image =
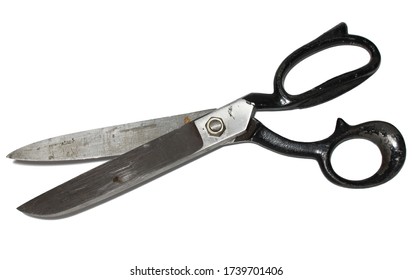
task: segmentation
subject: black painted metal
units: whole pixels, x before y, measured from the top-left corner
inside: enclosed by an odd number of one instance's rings
[[[400,132],[392,125],[388,123],[380,121],[374,121],[352,126],[345,123],[342,119],[338,119],[334,133],[324,140],[313,142],[298,142],[287,139],[270,130],[257,120],[253,119],[250,124],[248,129],[249,133],[237,139],[238,142],[243,141],[251,141],[281,154],[298,157],[315,159],[319,164],[322,171],[326,178],[332,182],[343,187],[352,188],[366,188],[376,186],[384,183],[396,176],[403,166],[406,156],[406,148],[404,140]],[[357,138],[366,139],[377,145],[382,155],[382,163],[378,171],[370,177],[362,180],[350,180],[340,177],[334,170],[331,163],[331,157],[334,150],[337,146],[345,141]]]
[[[381,57],[377,48],[372,42],[365,38],[355,35],[348,34],[346,23],[341,23],[314,40],[300,48],[288,56],[281,64],[276,72],[274,82],[274,94],[252,93],[243,98],[253,103],[258,110],[287,110],[299,108],[305,108],[321,104],[335,98],[359,85],[376,72],[380,64]],[[326,49],[342,45],[351,45],[361,47],[367,50],[370,55],[370,61],[365,65],[355,70],[343,74],[333,78],[314,88],[298,95],[289,95],[284,88],[284,81],[290,70],[300,62],[312,55]]]
[[[274,94],[251,93],[244,98],[254,104],[257,110],[286,110],[311,107],[325,102],[335,98],[357,86],[373,75],[380,65],[380,54],[376,46],[366,38],[348,34],[346,23],[340,24],[294,52],[283,61],[277,70],[274,81]],[[404,140],[400,132],[391,124],[379,121],[374,121],[352,126],[345,123],[342,119],[338,119],[336,129],[331,136],[321,141],[306,143],[289,140],[269,130],[256,119],[252,119],[249,125],[247,133],[237,138],[235,142],[255,142],[273,151],[290,156],[310,158],[317,160],[324,175],[332,182],[343,187],[354,188],[366,188],[375,186],[386,182],[395,176],[401,169],[406,157],[406,148]],[[341,45],[352,45],[364,48],[370,53],[370,60],[367,64],[357,69],[335,77],[310,90],[298,95],[289,95],[284,88],[284,81],[290,70],[300,62],[312,55],[328,48]],[[331,164],[331,154],[340,143],[355,138],[360,138],[370,140],[379,147],[382,155],[382,164],[378,171],[369,178],[362,180],[349,180],[341,177],[334,170]]]

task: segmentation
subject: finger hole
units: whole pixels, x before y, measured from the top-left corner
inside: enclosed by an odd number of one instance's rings
[[[378,147],[370,141],[363,139],[351,139],[340,144],[333,152],[331,158],[331,163],[336,173],[340,176],[349,180],[362,180],[370,177],[378,171],[381,165],[382,160],[382,156]]]
[[[319,52],[305,59],[296,65],[287,75],[284,82],[284,89],[291,95],[298,95],[311,89],[334,77],[359,68],[368,63],[370,59],[369,53],[363,48],[355,46],[337,46]]]

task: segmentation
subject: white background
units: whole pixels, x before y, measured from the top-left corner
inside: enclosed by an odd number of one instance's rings
[[[181,1],[81,1],[2,1],[0,7],[1,188],[0,279],[139,279],[128,272],[135,266],[211,268],[222,272],[214,277],[192,276],[187,279],[249,279],[253,277],[222,276],[224,266],[282,266],[285,274],[279,279],[413,279],[413,211],[410,157],[398,176],[384,185],[366,190],[352,190],[335,186],[325,179],[314,161],[280,156],[254,145],[238,145],[224,148],[114,200],[72,217],[59,220],[42,220],[29,217],[16,210],[17,206],[45,191],[95,166],[101,162],[57,165],[20,164],[4,157],[12,150],[41,139],[77,131],[221,106],[251,92],[271,93],[274,72],[283,59],[294,50],[315,38],[342,21],[348,24],[350,33],[365,36],[377,45],[382,55],[382,65],[375,75],[354,90],[330,102],[306,110],[260,113],[256,117],[270,128],[291,139],[309,141],[323,139],[333,131],[336,118],[341,117],[351,124],[379,119],[394,123],[404,135],[408,148],[412,147],[411,109],[412,19],[408,1]],[[365,64],[368,54],[359,48],[337,48],[311,58],[293,70],[286,82],[287,89],[297,93],[314,86],[332,76]],[[367,176],[378,166],[379,156],[375,147],[360,140],[337,149],[337,168],[349,176]],[[255,276],[260,280],[271,277]]]

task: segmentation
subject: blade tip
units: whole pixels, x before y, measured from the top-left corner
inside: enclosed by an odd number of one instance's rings
[[[16,150],[12,152],[7,155],[6,158],[8,158],[14,160],[25,160],[24,156],[23,158],[22,156],[22,152],[21,154],[20,150]]]
[[[76,214],[76,212],[70,211],[63,211],[59,212],[49,211],[45,211],[45,209],[40,209],[35,206],[30,201],[23,204],[16,208],[17,210],[30,217],[46,220],[55,220],[69,217],[75,214]]]
[[[27,203],[25,203],[16,208],[19,211],[28,216],[38,218],[43,218],[41,219],[47,218],[47,216],[45,217],[44,215],[37,213],[34,212],[28,201]]]
[[[59,219],[61,217],[58,215],[47,215],[31,212],[26,210],[24,206],[25,205],[22,205],[16,208],[16,209],[26,215],[30,217],[47,220]]]

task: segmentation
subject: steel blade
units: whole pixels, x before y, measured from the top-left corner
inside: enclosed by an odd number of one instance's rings
[[[167,133],[181,127],[185,124],[201,117],[214,110],[211,109],[173,116],[108,127],[74,133],[51,138],[33,143],[18,149],[6,156],[12,159],[24,161],[65,161],[104,158],[118,156],[127,152]]]
[[[119,195],[133,188],[137,187],[154,178],[168,171],[190,159],[193,154],[202,148],[203,142],[198,130],[193,122],[184,126],[137,148],[121,156],[80,175],[57,187],[48,191],[20,206],[18,209],[28,215],[40,218],[60,218],[72,215],[83,210],[87,209],[108,199]]]
[[[29,201],[17,209],[29,215],[40,218],[60,218],[80,212],[141,185],[215,149],[231,143],[246,131],[249,122],[254,113],[254,106],[245,100],[241,99],[210,113],[171,132],[151,141],[66,182],[59,186]]]

